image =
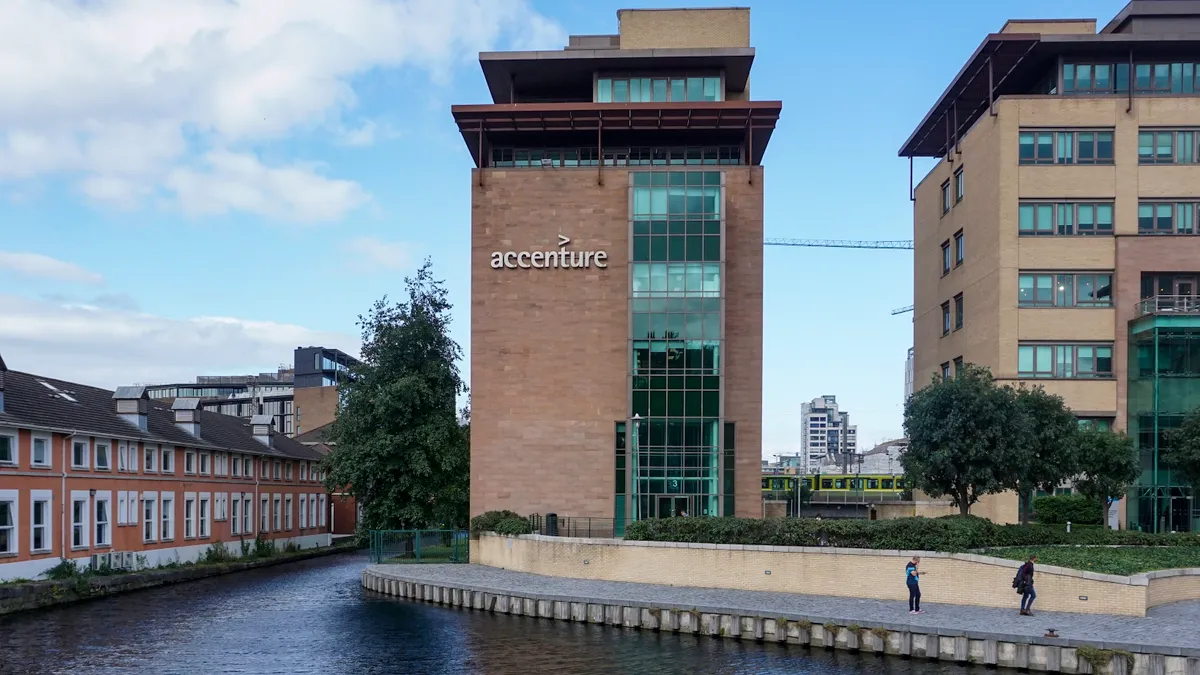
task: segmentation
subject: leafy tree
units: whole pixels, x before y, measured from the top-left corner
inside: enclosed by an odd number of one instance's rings
[[[1195,488],[1200,487],[1200,407],[1187,416],[1181,426],[1171,431],[1168,437],[1170,448],[1165,457],[1166,463],[1185,483],[1189,484]]]
[[[1032,439],[1025,423],[1026,416],[1013,388],[997,386],[987,368],[966,364],[953,379],[934,378],[933,384],[916,392],[905,402],[904,427],[910,446],[900,460],[910,485],[936,498],[948,495],[964,516],[984,494],[1001,492],[1010,484],[1015,467],[1020,465],[1020,447],[1029,445]]]
[[[448,334],[451,304],[442,282],[433,278],[431,263],[427,260],[413,278],[406,278],[407,302],[391,304],[386,297],[376,302],[368,314],[359,318],[362,334],[362,364],[352,369],[352,378],[341,386],[341,405],[330,431],[334,449],[326,459],[326,487],[353,494],[362,508],[363,529],[395,529],[466,526],[469,512],[469,409],[463,409],[461,422],[456,411],[457,395],[466,391],[456,364],[462,355],[460,347]]]
[[[1054,489],[1078,473],[1077,466],[1078,458],[1076,438],[1078,431],[1078,421],[1060,396],[1047,393],[1041,386],[1031,388],[1020,387],[1016,392],[1017,402],[1025,418],[1025,425],[1029,435],[1029,443],[1018,447],[1014,457],[1015,463],[1006,485],[1017,492],[1020,502],[1020,523],[1027,523],[1032,494],[1037,488],[1053,495]]]
[[[1078,430],[1076,437],[1079,476],[1074,479],[1074,487],[1082,496],[1101,502],[1107,521],[1107,510],[1111,502],[1126,495],[1130,486],[1139,478],[1140,466],[1133,440],[1124,433],[1090,427]]]

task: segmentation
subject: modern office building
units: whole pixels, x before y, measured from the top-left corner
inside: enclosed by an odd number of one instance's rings
[[[857,427],[849,423],[849,413],[840,409],[835,395],[824,395],[802,404],[801,412],[803,428],[803,433],[801,438],[802,454],[807,460],[804,472],[813,473],[818,471],[823,463],[832,458],[839,456],[852,455],[857,452]]]
[[[1137,441],[1144,472],[1122,508],[1124,526],[1150,531],[1193,530],[1200,526],[1190,489],[1163,466],[1166,432],[1200,403],[1200,370],[1191,364],[1200,344],[1200,213],[1200,3],[1195,0],[1134,0],[1098,32],[1096,19],[1008,21],[998,33],[987,35],[900,150],[900,156],[938,158],[938,162],[913,192],[915,254],[914,367],[917,386],[924,386],[936,372],[950,377],[963,362],[986,365],[1001,382],[1034,382],[1063,397],[1083,422],[1127,430]],[[1016,498],[1007,494],[983,509],[999,520],[1016,520]]]
[[[620,10],[617,35],[573,36],[562,51],[482,53],[479,59],[493,102],[451,108],[476,167],[472,172],[471,509],[615,518],[618,523],[673,514],[760,516],[764,153],[783,104],[750,99],[749,76],[755,53],[749,41],[749,9]]]

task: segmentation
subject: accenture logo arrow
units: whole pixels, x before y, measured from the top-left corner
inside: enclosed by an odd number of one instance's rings
[[[566,245],[571,242],[570,238],[560,234],[557,239],[559,239],[558,244],[560,247]]]

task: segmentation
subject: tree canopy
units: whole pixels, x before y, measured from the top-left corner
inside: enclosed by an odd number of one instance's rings
[[[1166,462],[1173,472],[1185,483],[1190,485],[1194,488],[1200,487],[1200,407],[1187,416],[1181,426],[1171,431],[1168,436],[1169,448],[1166,454]]]
[[[1051,494],[1066,480],[1078,473],[1079,454],[1077,445],[1078,421],[1060,396],[1048,393],[1040,386],[1030,388],[1022,387],[1016,390],[1016,400],[1024,419],[1028,445],[1016,448],[1014,465],[1005,486],[1016,490],[1022,503],[1019,520],[1026,522],[1029,509],[1028,502],[1033,491],[1039,489]]]
[[[1074,486],[1081,495],[1102,503],[1106,515],[1109,502],[1125,496],[1129,488],[1139,477],[1140,465],[1133,440],[1124,433],[1094,428],[1086,428],[1078,431],[1076,444],[1078,451],[1077,476],[1074,480]]]
[[[449,334],[451,304],[443,282],[434,279],[428,259],[414,277],[404,279],[408,297],[405,302],[389,303],[387,296],[375,303],[367,315],[359,317],[362,334],[362,364],[352,368],[350,380],[340,386],[341,405],[330,433],[333,450],[326,459],[327,487],[354,495],[362,509],[362,529],[394,529],[466,526],[469,512],[469,408],[463,410],[461,422],[456,407],[457,396],[467,391],[456,366],[463,352]]]

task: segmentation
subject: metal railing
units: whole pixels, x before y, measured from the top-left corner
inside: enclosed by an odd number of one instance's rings
[[[1184,295],[1161,295],[1141,300],[1137,307],[1137,317],[1158,314],[1200,314],[1200,296]]]
[[[465,530],[370,530],[370,554],[372,563],[468,563],[468,553],[469,533]]]
[[[612,518],[557,516],[534,514],[529,517],[531,526],[534,533],[550,536],[593,538],[613,538],[618,536],[616,525],[617,521]]]

